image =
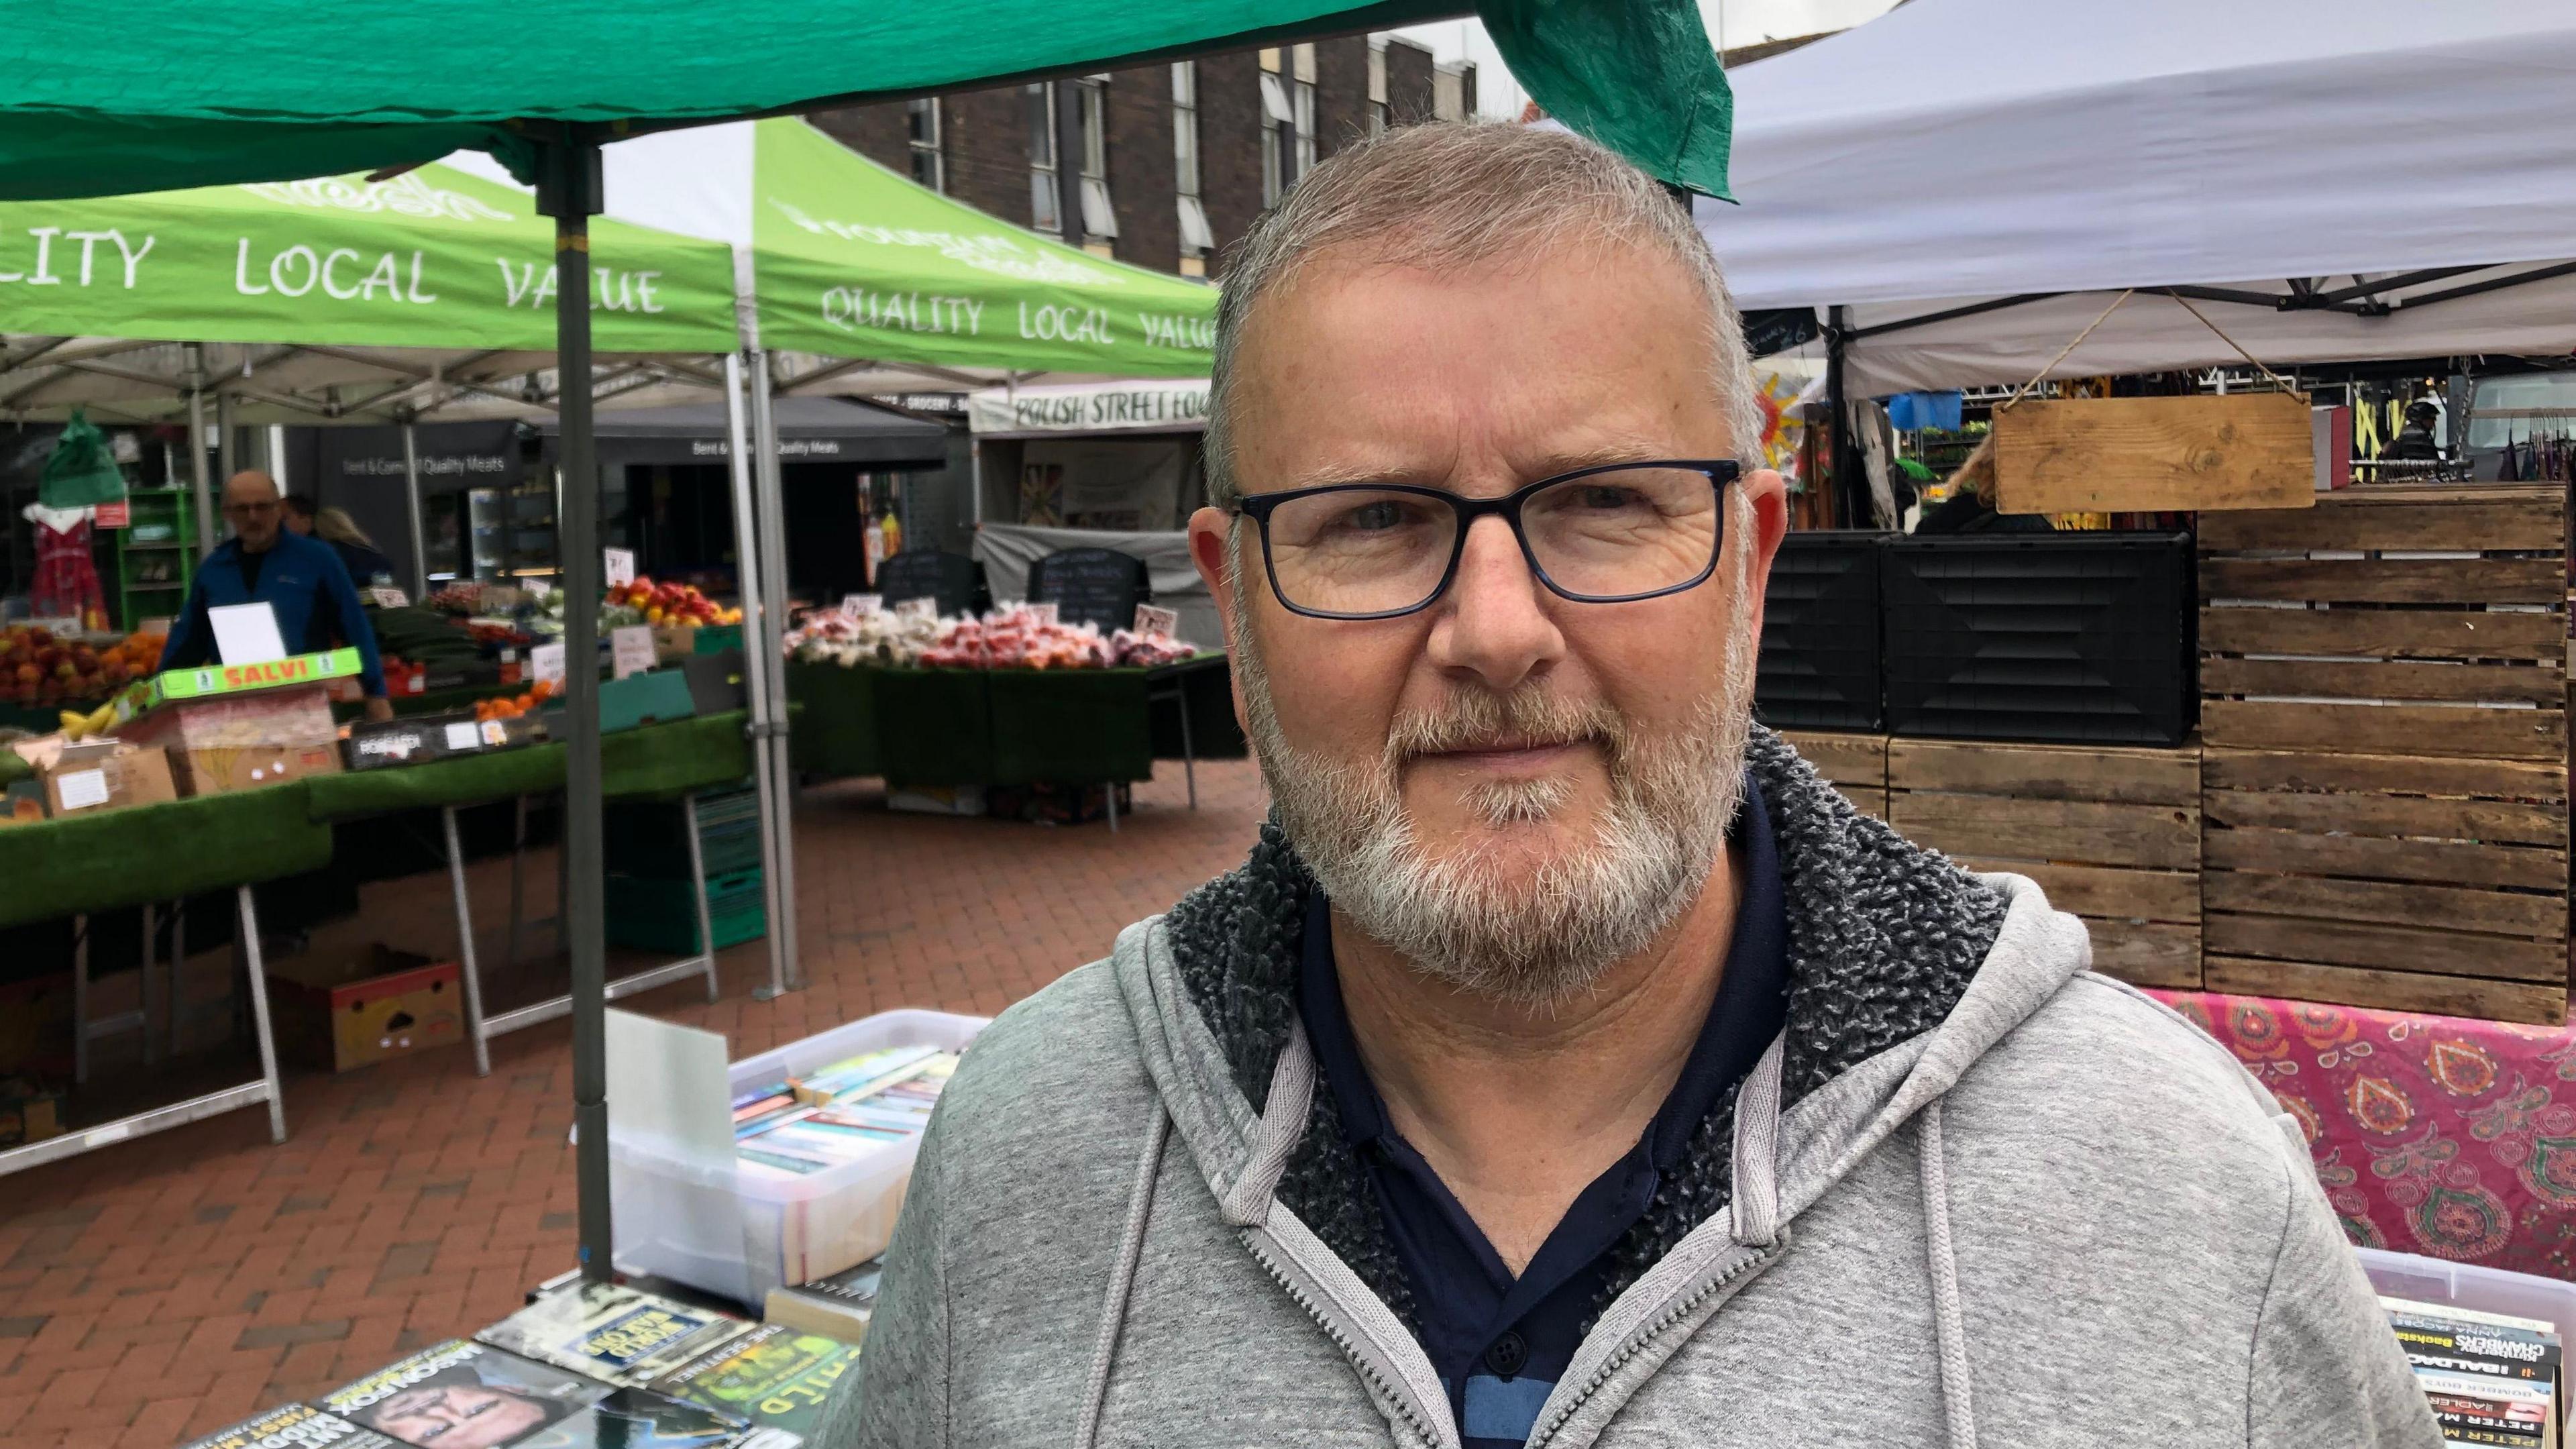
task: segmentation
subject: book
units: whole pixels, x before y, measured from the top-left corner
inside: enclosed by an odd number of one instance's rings
[[[911,1045],[868,1053],[832,1064],[789,1082],[795,1095],[810,1105],[817,1105],[848,1093],[864,1092],[892,1076],[918,1067],[922,1062],[940,1053],[930,1045]]]
[[[2561,1438],[2563,1343],[2547,1321],[2383,1297],[2382,1304],[2448,1446],[2521,1446],[2525,1449],[2555,1449]]]
[[[393,1449],[396,1441],[337,1416],[303,1404],[289,1404],[190,1442],[181,1449],[326,1449]]]
[[[793,1449],[772,1438],[757,1441],[747,1436],[757,1433],[744,1418],[720,1409],[637,1388],[618,1388],[595,1404],[508,1444],[510,1449],[756,1449]],[[449,1449],[443,1441],[436,1449]]]
[[[541,1298],[475,1335],[483,1343],[626,1387],[641,1388],[651,1380],[750,1330],[752,1324],[730,1315],[689,1305],[622,1284],[584,1284]]]
[[[764,1318],[768,1324],[808,1333],[818,1334],[856,1346],[863,1341],[871,1318],[883,1270],[882,1258],[802,1285],[784,1286],[769,1291],[764,1306]]]
[[[563,1421],[611,1393],[611,1385],[478,1342],[450,1340],[398,1360],[324,1396],[316,1406],[327,1413],[403,1443],[447,1449],[498,1449],[533,1431]]]
[[[780,1448],[814,1437],[833,1397],[855,1392],[854,1369],[860,1349],[830,1336],[766,1324],[745,1337],[716,1350],[654,1382],[655,1391],[726,1411],[785,1436]]]

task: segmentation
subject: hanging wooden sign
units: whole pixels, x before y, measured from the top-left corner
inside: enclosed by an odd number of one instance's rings
[[[2024,400],[1994,413],[1992,428],[2000,512],[2030,514],[2307,508],[2314,503],[2314,444],[2308,400],[2301,394],[2272,392],[2190,397]]]

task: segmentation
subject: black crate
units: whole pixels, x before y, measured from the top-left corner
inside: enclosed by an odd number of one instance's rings
[[[1891,535],[1865,531],[1821,530],[1788,533],[1773,564],[1767,589],[1754,704],[1755,717],[1772,727],[1872,731],[1879,729],[1882,711],[1881,584],[1879,549]]]
[[[1887,728],[1898,735],[2161,745],[2179,745],[2197,724],[2192,538],[2186,533],[2084,533],[1894,538],[1881,552]]]

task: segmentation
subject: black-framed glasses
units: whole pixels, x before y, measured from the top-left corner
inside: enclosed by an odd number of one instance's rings
[[[1485,515],[1501,516],[1508,523],[1534,576],[1559,597],[1581,603],[1629,602],[1689,590],[1711,577],[1723,544],[1723,489],[1742,474],[1734,460],[1655,460],[1590,467],[1546,478],[1498,498],[1468,498],[1440,489],[1393,483],[1335,484],[1242,497],[1234,507],[1259,525],[1266,569],[1276,596],[1293,612],[1321,619],[1368,620],[1401,617],[1435,603],[1454,579],[1470,525]]]

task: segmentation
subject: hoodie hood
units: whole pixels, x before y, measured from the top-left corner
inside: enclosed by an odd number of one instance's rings
[[[2090,959],[2081,924],[2050,912],[2036,887],[2017,877],[1975,877],[1858,812],[1771,730],[1755,728],[1746,762],[1771,811],[1787,907],[1791,985],[1778,1069],[1783,1112],[1894,1048],[1909,1070],[1920,1056],[1925,1073],[1909,1100],[1928,1101]],[[1244,865],[1194,892],[1165,917],[1129,928],[1115,956],[1119,982],[1174,1128],[1229,1209],[1262,1149],[1271,1191],[1403,1321],[1411,1323],[1411,1293],[1328,1092],[1304,1090],[1294,1123],[1273,1109],[1272,1083],[1285,1055],[1306,1057],[1294,994],[1307,900],[1317,886],[1291,844],[1269,824]],[[1733,1198],[1736,1093],[1730,1090],[1698,1125],[1683,1169],[1670,1175],[1645,1215],[1619,1246],[1614,1298]],[[1888,1129],[1846,1089],[1823,1112],[1792,1114],[1804,1133],[1818,1120],[1840,1124],[1854,1159]],[[1893,1105],[1899,1081],[1891,1059],[1854,1084],[1881,1105]],[[1816,1145],[1803,1135],[1792,1140],[1810,1161]],[[1311,1085],[1311,1058],[1298,1068]]]

